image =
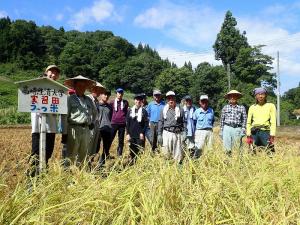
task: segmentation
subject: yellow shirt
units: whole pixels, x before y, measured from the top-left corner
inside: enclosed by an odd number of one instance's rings
[[[268,128],[262,128],[262,130],[270,130],[270,134],[271,136],[275,136],[276,130],[276,108],[274,104],[272,103],[266,103],[263,105],[255,104],[251,106],[250,107],[248,112],[247,123],[247,136],[251,136],[251,128],[257,126],[265,126]]]

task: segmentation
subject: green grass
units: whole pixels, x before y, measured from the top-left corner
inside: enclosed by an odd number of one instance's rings
[[[217,145],[215,151],[204,154],[200,160],[185,160],[183,165],[179,166],[171,160],[166,160],[160,155],[145,154],[138,160],[136,165],[129,167],[124,167],[120,162],[115,164],[104,172],[100,173],[91,173],[74,167],[68,172],[62,169],[56,160],[53,164],[48,174],[35,181],[32,192],[28,192],[25,182],[19,184],[9,196],[4,195],[5,183],[0,184],[0,224],[281,224],[300,224],[300,162],[295,149],[282,149],[272,158],[264,154],[252,155],[246,154],[241,158],[237,157],[227,158],[221,151]]]

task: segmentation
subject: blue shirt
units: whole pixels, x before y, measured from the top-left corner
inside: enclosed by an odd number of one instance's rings
[[[158,122],[160,117],[160,113],[163,109],[165,105],[165,103],[166,102],[162,101],[159,103],[158,103],[154,101],[153,101],[149,103],[147,109],[148,117],[150,122]]]
[[[214,123],[214,112],[212,108],[208,108],[205,112],[202,108],[199,108],[194,112],[193,117],[193,118],[196,123],[196,129],[203,129],[212,128]]]
[[[193,114],[195,111],[196,110],[195,107],[191,106],[189,109],[186,107],[183,108],[184,110],[185,119],[187,123],[187,136],[192,137],[190,136],[194,136],[195,128],[195,123],[193,119]]]

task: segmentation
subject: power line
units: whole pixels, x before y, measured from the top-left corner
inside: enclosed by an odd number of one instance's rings
[[[262,43],[256,45],[264,45],[269,46],[280,45],[284,45],[288,44],[292,42],[300,42],[300,36],[296,36],[292,37],[286,38],[281,38],[273,39],[266,41],[260,40],[258,39],[251,42],[257,42],[261,41]],[[198,56],[207,55],[208,53],[212,53],[214,52],[213,49],[206,49],[201,51],[195,52],[180,51],[167,55],[171,57],[172,55],[173,57],[180,56],[184,56],[188,55],[197,57]],[[276,53],[275,50],[274,53]]]

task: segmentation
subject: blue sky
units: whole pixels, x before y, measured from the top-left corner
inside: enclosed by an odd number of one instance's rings
[[[281,93],[299,85],[300,79],[300,1],[286,1],[258,0],[247,1],[229,0],[223,1],[217,0],[192,1],[151,0],[153,1],[130,0],[48,0],[44,1],[34,0],[19,1],[15,0],[0,0],[0,17],[8,16],[13,20],[20,19],[33,20],[39,25],[50,25],[58,28],[62,26],[67,30],[77,29],[81,31],[110,30],[117,36],[121,36],[136,45],[140,42],[149,45],[157,50],[162,58],[167,58],[181,67],[185,61],[191,61],[194,67],[205,60],[215,65],[221,63],[215,60],[212,46],[220,29],[226,11],[231,10],[238,23],[238,28],[242,31],[246,31],[248,40],[251,45],[264,44],[263,52],[276,58],[276,51],[280,52]],[[276,68],[276,61],[274,61],[274,73]]]

